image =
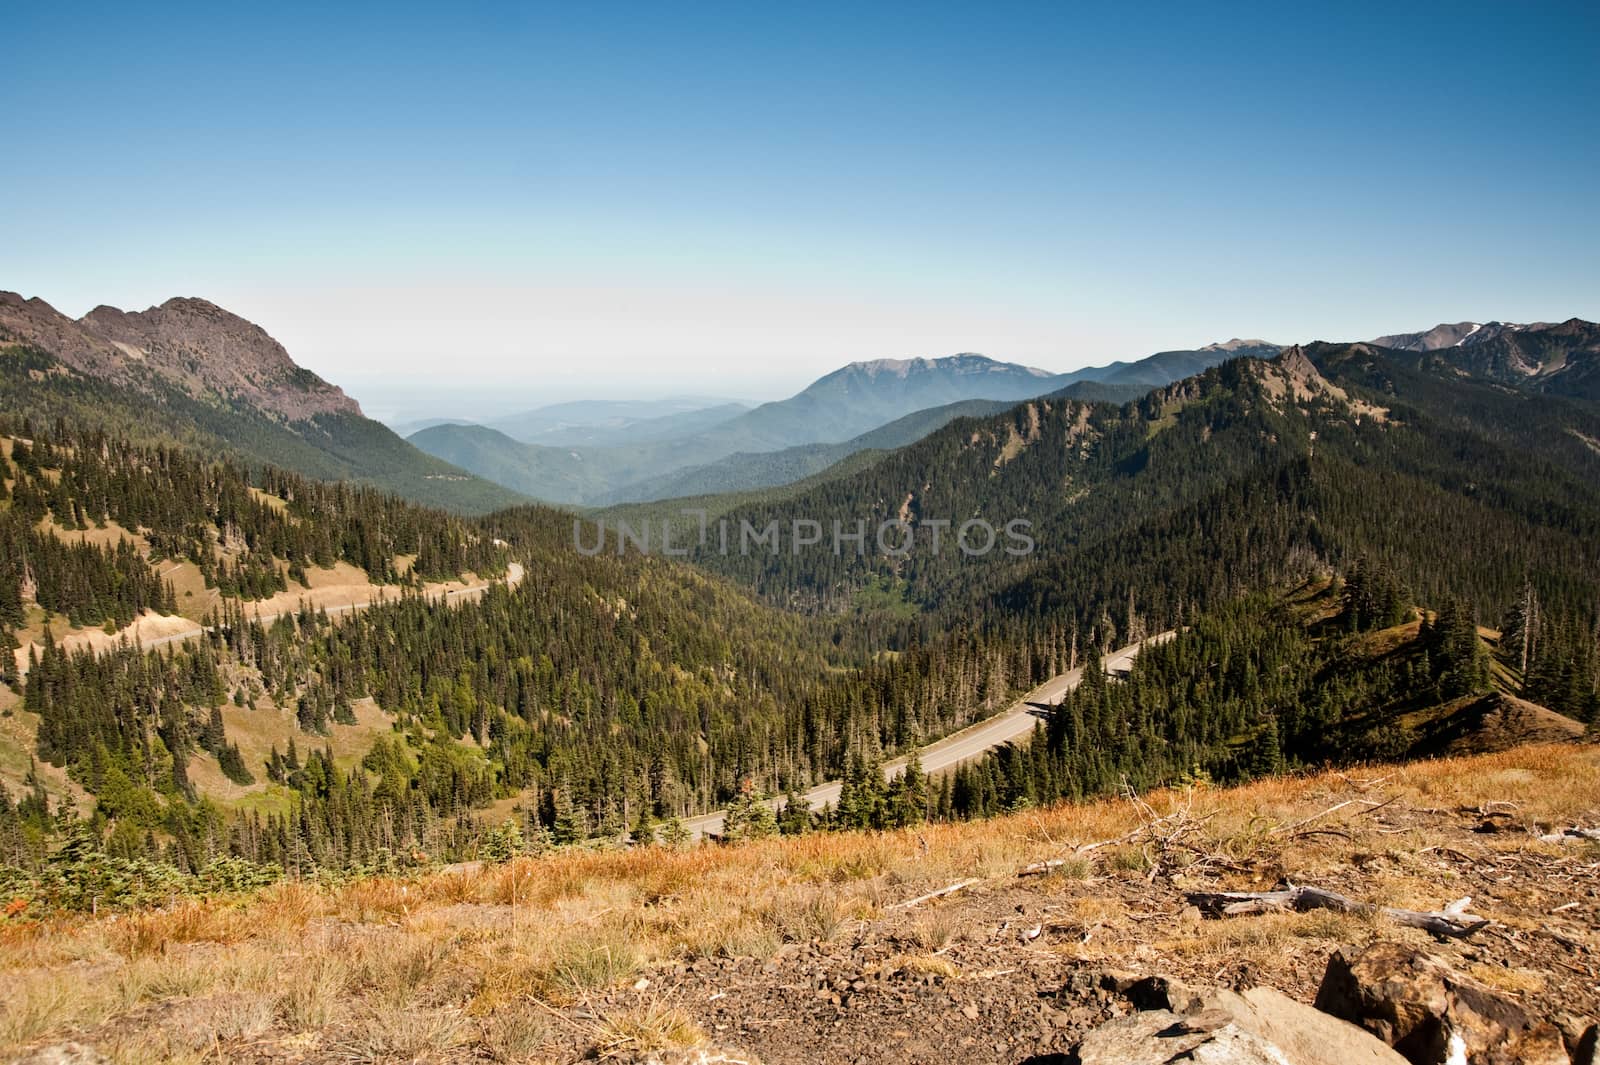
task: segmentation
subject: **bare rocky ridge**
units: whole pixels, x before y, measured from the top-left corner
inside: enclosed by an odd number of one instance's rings
[[[1573,317],[1561,323],[1514,324],[1495,322],[1442,324],[1424,332],[1379,336],[1372,344],[1421,356],[1422,364],[1531,391],[1593,399],[1600,397],[1600,325]]]
[[[1497,322],[1478,323],[1474,322],[1442,323],[1426,331],[1388,335],[1376,338],[1371,342],[1379,346],[1399,350],[1422,352],[1485,342],[1510,333],[1550,328],[1548,323],[1517,324]]]
[[[181,297],[137,313],[103,306],[75,321],[42,300],[0,290],[0,404],[8,418],[99,426],[144,444],[176,444],[257,467],[275,466],[321,480],[343,479],[367,483],[427,505],[478,514],[526,501],[522,496],[422,452],[363,414],[355,400],[311,371],[297,365],[280,343],[258,326],[207,301]]]
[[[0,339],[8,339],[42,348],[59,358],[70,367],[94,375],[121,375],[118,369],[120,361],[114,349],[110,349],[104,340],[93,335],[80,323],[62,314],[41,298],[25,298],[14,292],[0,291]]]
[[[361,414],[360,406],[340,389],[294,363],[285,349],[261,328],[203,299],[175,298],[143,312],[124,312],[108,306],[98,307],[82,320],[83,325],[117,345],[128,357],[141,360],[194,393],[209,391],[299,420],[325,413]]]
[[[150,374],[194,397],[248,405],[290,421],[303,421],[321,414],[362,415],[358,402],[310,371],[296,365],[282,345],[256,325],[203,299],[176,298],[142,312],[127,312],[103,305],[76,322],[38,298],[26,299],[15,293],[0,292],[0,331],[11,338],[43,348],[80,373],[122,385],[136,385]]]

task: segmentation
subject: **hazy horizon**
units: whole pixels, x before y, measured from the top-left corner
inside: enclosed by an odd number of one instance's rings
[[[272,321],[205,292],[183,292],[156,299],[64,305],[44,293],[18,290],[23,297],[38,297],[75,319],[102,304],[141,311],[177,296],[204,298],[256,323],[284,345],[294,359],[355,397],[369,417],[394,426],[427,420],[479,422],[555,404],[587,400],[654,401],[689,396],[753,406],[790,397],[823,376],[850,363],[880,359],[942,358],[970,352],[1059,374],[1114,362],[1133,362],[1161,351],[1192,349],[1237,338],[1258,339],[1285,345],[1318,341],[1355,341],[1464,321],[1563,321],[1572,317],[1597,318],[1596,313],[1553,309],[1547,314],[1443,316],[1408,322],[1358,326],[1346,333],[1281,336],[1246,329],[1134,350],[1067,356],[1059,360],[1015,358],[1006,353],[968,348],[924,352],[842,354],[831,363],[820,352],[793,371],[773,370],[764,358],[756,375],[729,374],[729,365],[698,362],[679,365],[688,372],[682,377],[642,375],[631,369],[625,384],[585,363],[558,367],[538,378],[506,381],[476,379],[456,372],[458,364],[432,361],[438,372],[398,379],[383,372],[382,357],[352,360],[351,353],[373,343],[370,333],[358,343],[352,334],[364,331],[361,321],[346,320],[295,341],[298,330],[275,329]],[[520,356],[514,351],[481,364],[492,369],[517,366]],[[736,366],[747,360],[735,355],[730,361]],[[306,356],[306,349],[323,355]]]
[[[379,21],[345,10],[32,5],[10,16],[11,60],[0,73],[11,157],[0,190],[12,210],[0,248],[0,283],[76,316],[103,302],[136,310],[178,295],[202,296],[262,325],[300,362],[387,416],[506,411],[573,399],[707,393],[756,402],[784,397],[848,361],[976,352],[1057,372],[1244,336],[1281,342],[1359,339],[1459,320],[1600,318],[1600,220],[1592,196],[1600,145],[1591,135],[1600,74],[1586,52],[1599,16],[1591,5],[1359,7],[1333,11],[1163,8],[1130,16],[1112,7],[1000,6],[617,9],[478,6],[441,21],[429,8],[395,5]]]

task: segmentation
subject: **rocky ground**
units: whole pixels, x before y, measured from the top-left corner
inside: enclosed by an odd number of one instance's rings
[[[1160,976],[1207,994],[1268,987],[1309,1008],[1333,959],[1388,966],[1364,977],[1390,999],[1434,996],[1460,1016],[1518,1016],[1480,1039],[1508,1046],[1519,1023],[1531,1048],[1466,1060],[1574,1062],[1600,1008],[1600,843],[1559,831],[1600,825],[1600,749],[1566,745],[1351,774],[1335,773],[1018,815],[981,825],[941,826],[885,836],[820,837],[725,848],[551,856],[517,866],[407,883],[363,883],[320,894],[276,894],[159,926],[130,950],[128,918],[55,928],[0,956],[18,994],[0,1012],[16,1060],[70,1040],[116,1061],[758,1061],[770,1064],[1069,1062],[1083,1040],[1109,1022],[1160,1006],[1138,991],[1142,977]],[[1193,892],[1269,889],[1308,884],[1379,905],[1435,911],[1464,896],[1487,924],[1464,937],[1437,937],[1376,913],[1321,910],[1217,916],[1192,904]],[[152,980],[95,1010],[69,1009],[21,1023],[49,1005],[33,982],[52,976],[84,986]],[[1129,1032],[1152,1017],[1179,1047],[1228,1028],[1231,999],[1121,1022]],[[1391,1000],[1359,1006],[1373,1031]]]
[[[1471,895],[1475,909],[1495,913],[1494,923],[1467,939],[1441,939],[1379,919],[1322,912],[1210,919],[1188,904],[1180,882],[1111,876],[1019,878],[981,885],[911,910],[851,923],[826,943],[785,944],[773,957],[704,959],[655,972],[642,984],[576,1004],[562,1014],[571,1058],[593,1052],[584,1021],[665,1001],[684,1011],[719,1044],[747,1051],[768,1064],[1061,1062],[1090,1030],[1135,1008],[1116,985],[1140,974],[1165,974],[1199,986],[1277,988],[1306,1003],[1315,998],[1331,955],[1342,946],[1392,942],[1415,948],[1511,996],[1533,1015],[1559,1020],[1578,1033],[1600,1013],[1600,848],[1507,847],[1503,832],[1485,833],[1478,809],[1426,810],[1393,806],[1373,815],[1372,830],[1437,838],[1424,852],[1353,853],[1344,869],[1318,876],[1318,883],[1360,898],[1375,866],[1404,863],[1431,869],[1441,888],[1438,904]],[[1268,869],[1250,878],[1258,882],[1279,880],[1291,870]]]

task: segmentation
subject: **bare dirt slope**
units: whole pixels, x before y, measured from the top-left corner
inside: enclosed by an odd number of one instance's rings
[[[292,614],[304,607],[334,615],[364,609],[381,600],[399,598],[405,590],[395,585],[374,584],[362,570],[343,562],[328,569],[312,569],[307,571],[308,585],[244,604],[246,617],[268,624],[285,614]],[[111,634],[98,629],[77,629],[56,639],[57,644],[66,649],[90,648],[99,651],[123,642],[141,643],[147,648],[194,638],[203,633],[202,625],[181,615],[165,616],[146,611],[130,625]],[[467,574],[460,580],[426,583],[421,591],[425,598],[438,602],[468,601],[481,595],[494,581]],[[43,649],[38,641],[29,641],[16,651],[19,674],[26,675],[30,650],[36,654]],[[508,587],[516,587],[525,575],[521,563],[510,562],[505,580]]]

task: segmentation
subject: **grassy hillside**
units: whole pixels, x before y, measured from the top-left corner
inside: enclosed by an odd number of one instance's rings
[[[1235,789],[1200,788],[1018,812],[986,823],[772,840],[735,847],[570,850],[455,870],[219,893],[138,914],[38,921],[29,902],[0,923],[0,969],[9,989],[0,1022],[0,1054],[71,1038],[121,1061],[300,1060],[556,1061],[605,1056],[630,1061],[700,1046],[775,1065],[807,1065],[838,1055],[867,1063],[939,1060],[959,1065],[1061,1053],[1120,1006],[1102,988],[1102,973],[1165,974],[1202,986],[1270,985],[1309,1002],[1332,951],[1384,941],[1421,947],[1541,1016],[1600,1014],[1600,995],[1585,975],[1599,946],[1600,904],[1583,888],[1597,854],[1592,845],[1538,843],[1538,834],[1600,818],[1600,750],[1570,745],[1270,780]],[[1282,880],[1330,888],[1373,903],[1432,910],[1462,895],[1492,924],[1482,936],[1443,943],[1380,919],[1319,911],[1207,919],[1186,906],[1185,890],[1265,889]],[[1017,874],[1046,859],[1058,863],[1046,877]],[[962,890],[908,907],[918,897],[959,884]]]

